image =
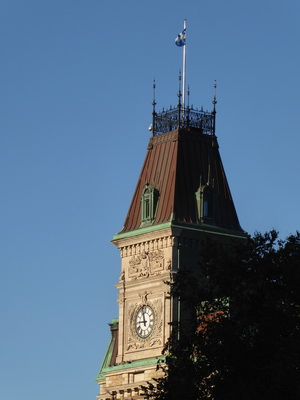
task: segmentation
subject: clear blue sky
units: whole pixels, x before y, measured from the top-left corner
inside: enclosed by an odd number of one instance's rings
[[[182,52],[173,42],[186,17],[188,26],[187,77],[191,90],[191,103],[211,109],[214,79],[218,81],[217,130],[222,158],[242,227],[250,233],[277,228],[283,237],[300,228],[299,146],[300,70],[300,0],[184,0],[161,1],[47,0],[2,0],[0,4],[1,79],[0,106],[1,217],[0,346],[0,398],[7,400],[91,400],[98,394],[98,385],[94,382],[109,339],[108,322],[117,315],[116,290],[114,286],[120,274],[120,257],[110,240],[122,227],[145,154],[149,136],[148,127],[151,121],[152,81],[156,77],[158,109],[177,103],[178,72],[181,67]]]

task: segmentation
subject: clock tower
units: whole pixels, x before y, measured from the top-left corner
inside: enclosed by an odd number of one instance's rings
[[[182,311],[177,300],[170,297],[168,283],[179,268],[186,266],[197,268],[197,264],[203,239],[208,236],[220,240],[231,238],[245,238],[245,232],[241,229],[230,192],[220,156],[217,138],[215,134],[216,98],[214,98],[212,111],[197,110],[180,104],[176,107],[157,113],[153,102],[152,136],[149,141],[146,155],[128,213],[121,231],[113,237],[112,241],[119,250],[121,257],[121,269],[119,281],[117,285],[118,291],[119,316],[110,323],[111,333],[111,340],[97,378],[100,388],[99,400],[118,399],[143,399],[141,386],[157,376],[156,365],[171,331],[171,324],[180,320]]]

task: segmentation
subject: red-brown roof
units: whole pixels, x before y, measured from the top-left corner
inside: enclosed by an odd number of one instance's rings
[[[214,222],[217,228],[243,232],[240,226],[223,167],[218,148],[217,138],[213,135],[203,134],[200,129],[192,128],[172,131],[155,136],[150,139],[146,156],[137,184],[135,191],[124,225],[122,234],[141,228],[141,204],[142,192],[146,184],[153,186],[159,191],[159,197],[155,218],[152,225],[156,225],[171,221],[191,225],[201,225],[197,213],[195,193],[199,188],[209,182],[214,191],[215,201],[215,209]]]

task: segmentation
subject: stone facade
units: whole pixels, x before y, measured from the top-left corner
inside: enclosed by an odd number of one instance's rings
[[[165,284],[172,279],[172,274],[177,267],[177,253],[175,249],[176,240],[169,228],[141,235],[123,238],[114,242],[120,251],[122,263],[119,281],[116,286],[119,292],[118,297],[119,310],[118,329],[117,350],[113,365],[103,368],[98,380],[100,387],[100,395],[96,397],[100,400],[113,399],[136,399],[143,398],[141,387],[162,373],[156,370],[157,361],[162,357],[162,350],[170,334],[170,323],[174,318],[174,305],[169,293],[169,285]],[[138,313],[146,307],[151,311],[151,328],[144,337],[139,334],[137,321]],[[142,320],[141,325],[147,324]]]
[[[117,363],[121,363],[139,359],[156,357],[161,355],[162,347],[169,336],[170,330],[169,323],[171,320],[170,300],[168,291],[169,289],[165,282],[170,280],[173,244],[173,240],[170,235],[158,236],[158,232],[143,238],[140,237],[129,240],[121,241],[117,244],[121,251],[122,267],[120,280],[117,286],[119,293],[119,338]],[[136,322],[137,314],[141,307],[148,305],[153,311],[154,322],[152,332],[146,337],[140,337],[137,331]]]

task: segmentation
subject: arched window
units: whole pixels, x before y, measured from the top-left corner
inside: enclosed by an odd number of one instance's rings
[[[212,218],[213,218],[213,195],[212,190],[209,186],[205,186],[203,192],[203,217]]]
[[[205,185],[201,187],[200,187],[195,194],[196,196],[197,211],[198,217],[199,222],[207,224],[211,224],[214,225],[215,223],[214,219],[215,215],[214,204],[214,192],[210,185]]]
[[[151,186],[147,184],[144,188],[142,193],[141,206],[141,225],[145,225],[150,224],[154,221],[156,209],[158,198],[158,192],[155,188],[154,186]]]

